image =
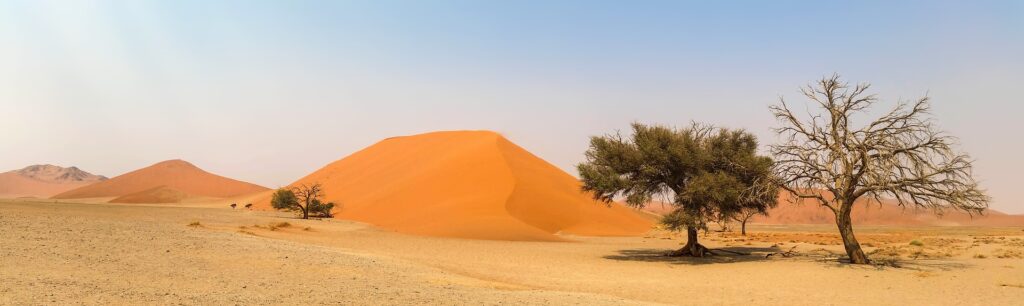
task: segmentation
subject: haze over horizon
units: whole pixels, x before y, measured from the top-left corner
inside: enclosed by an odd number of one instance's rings
[[[183,159],[213,173],[270,187],[286,185],[323,166],[385,138],[441,130],[493,130],[573,175],[591,136],[626,130],[632,121],[683,126],[695,121],[748,130],[759,136],[763,147],[775,141],[771,128],[777,125],[767,108],[782,96],[799,108],[808,102],[798,94],[798,87],[836,72],[852,83],[869,81],[881,98],[878,111],[890,109],[896,100],[930,95],[939,127],[961,140],[961,149],[976,159],[976,173],[994,198],[991,208],[1010,213],[1024,213],[1024,191],[1016,186],[1024,167],[1019,157],[1024,141],[1014,133],[1024,113],[1016,91],[1024,81],[1024,3],[1009,1],[946,2],[942,1],[871,1],[852,6],[843,3],[757,2],[680,3],[651,1],[638,4],[586,1],[484,3],[471,1],[352,1],[348,2],[198,1],[153,2],[149,1],[2,1],[0,9],[0,103],[0,173],[38,163],[75,166],[92,173],[112,177],[168,159]]]

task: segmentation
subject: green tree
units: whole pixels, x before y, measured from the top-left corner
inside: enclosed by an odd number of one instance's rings
[[[321,199],[324,195],[321,183],[315,183],[311,185],[304,184],[288,189],[282,188],[277,190],[273,195],[271,201],[272,207],[279,210],[296,211],[300,212],[303,219],[308,219],[311,215],[315,217],[332,217],[332,210],[335,205],[334,203],[323,203]]]
[[[671,198],[676,209],[661,221],[669,229],[687,231],[687,241],[684,247],[668,254],[674,256],[691,256],[702,257],[711,252],[698,242],[698,230],[706,230],[709,222],[729,219],[745,210],[766,211],[777,204],[777,181],[772,174],[772,159],[758,154],[756,137],[742,130],[721,129],[695,124],[689,128],[677,129],[659,125],[649,126],[634,122],[632,137],[627,139],[618,134],[590,138],[590,147],[586,153],[586,161],[578,166],[584,190],[593,193],[594,197],[607,203],[623,198],[628,206],[643,207],[655,197]]]
[[[930,106],[927,96],[910,103],[898,103],[896,107],[883,115],[864,124],[857,124],[878,100],[875,95],[866,94],[870,84],[860,84],[851,88],[834,74],[802,89],[803,95],[811,101],[815,111],[808,111],[807,117],[802,118],[790,110],[785,100],[769,108],[782,125],[776,130],[784,141],[771,147],[777,161],[777,174],[782,180],[782,186],[797,199],[813,199],[834,213],[838,228],[851,263],[864,264],[870,263],[854,234],[851,216],[852,207],[857,200],[866,197],[881,202],[883,197],[894,199],[898,205],[931,208],[940,213],[945,209],[957,209],[979,214],[988,207],[989,198],[973,178],[972,161],[969,156],[954,149],[955,139],[940,131],[929,116]]]

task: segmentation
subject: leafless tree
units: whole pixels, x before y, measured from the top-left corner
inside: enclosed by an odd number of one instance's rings
[[[835,74],[801,89],[802,94],[815,103],[818,112],[809,111],[806,118],[798,117],[781,97],[779,104],[769,107],[782,126],[775,131],[783,138],[781,144],[773,145],[771,150],[776,159],[776,173],[782,180],[783,188],[797,199],[812,199],[833,211],[847,253],[852,263],[865,264],[869,262],[854,235],[850,213],[855,202],[864,196],[880,201],[884,198],[894,199],[897,205],[929,208],[940,214],[946,209],[964,210],[971,214],[984,212],[990,199],[978,185],[972,174],[972,161],[969,156],[954,149],[956,139],[938,129],[930,117],[929,97],[925,97],[912,101],[900,101],[894,109],[864,125],[853,125],[854,116],[865,114],[878,100],[874,94],[866,94],[870,84],[859,84],[851,88]]]

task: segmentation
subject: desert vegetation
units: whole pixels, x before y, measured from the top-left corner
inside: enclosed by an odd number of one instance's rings
[[[779,104],[771,106],[771,111],[782,125],[775,130],[785,141],[772,146],[771,150],[776,159],[776,174],[783,179],[781,187],[799,199],[811,199],[832,211],[850,261],[857,264],[865,264],[869,261],[855,236],[851,216],[852,205],[860,198],[869,197],[879,201],[883,198],[895,199],[900,206],[912,206],[932,209],[941,214],[944,209],[957,209],[980,214],[987,206],[989,198],[979,187],[972,174],[972,162],[969,156],[954,149],[956,139],[942,132],[928,116],[930,109],[928,96],[909,103],[899,102],[895,108],[870,122],[858,125],[856,119],[870,110],[878,101],[876,96],[868,93],[870,84],[861,84],[851,87],[836,75],[822,79],[802,89],[802,93],[818,111],[810,113],[808,118],[802,118],[792,111],[786,101],[781,98]]]
[[[698,242],[698,230],[707,230],[709,222],[727,220],[743,213],[753,211],[762,213],[777,204],[776,180],[771,172],[772,158],[757,155],[757,140],[753,135],[742,130],[733,130],[697,124],[681,129],[658,125],[648,126],[634,122],[632,138],[625,138],[618,134],[591,138],[590,147],[586,152],[586,161],[578,166],[584,190],[593,194],[594,198],[609,203],[622,196],[630,206],[643,207],[657,197],[670,198],[675,209],[661,220],[669,230],[678,230],[687,232],[687,245],[667,255],[702,257],[713,252]]]
[[[275,191],[272,197],[271,202],[272,207],[279,210],[293,211],[297,211],[303,219],[307,219],[311,216],[318,217],[332,217],[332,210],[335,205],[333,202],[323,203],[324,192],[321,183],[314,183],[309,185],[303,184],[290,189],[286,189],[282,188]]]

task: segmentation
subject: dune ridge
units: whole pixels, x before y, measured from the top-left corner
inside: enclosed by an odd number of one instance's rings
[[[578,180],[494,132],[484,131],[446,131],[386,139],[318,170],[290,185],[322,183],[327,199],[339,204],[335,210],[336,217],[365,222],[400,232],[421,235],[480,239],[554,241],[565,240],[556,233],[579,235],[610,236],[638,235],[650,229],[652,222],[631,209],[615,204],[608,206],[593,200],[581,191]],[[269,198],[265,198],[255,204],[264,209],[269,208]]]
[[[111,202],[122,201],[130,201],[124,203],[167,203],[166,201],[178,202],[185,198],[201,197],[225,198],[269,190],[265,187],[228,178],[207,172],[183,160],[168,160],[140,169],[97,183],[58,194],[51,198],[58,199],[70,199],[115,197]]]

